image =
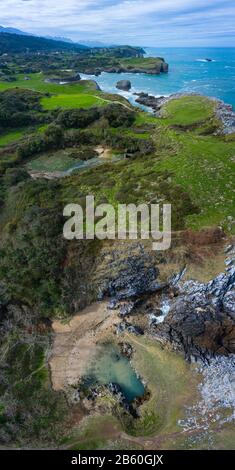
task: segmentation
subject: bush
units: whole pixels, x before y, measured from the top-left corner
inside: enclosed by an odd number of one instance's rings
[[[10,168],[8,169],[7,169],[3,178],[3,180],[4,184],[8,187],[13,186],[17,184],[30,178],[28,172],[21,168]]]
[[[0,124],[3,128],[12,127],[19,127],[36,123],[38,117],[37,112],[41,110],[40,101],[40,97],[41,97],[39,93],[28,90],[13,89],[11,90],[7,90],[1,93],[0,94]]]
[[[122,126],[128,127],[132,125],[134,123],[135,119],[135,112],[133,111],[129,111],[128,109],[121,105],[115,104],[111,104],[102,109],[102,114],[108,122],[110,126],[115,128],[118,127],[124,127]]]
[[[81,129],[85,128],[100,118],[100,111],[96,108],[92,108],[90,109],[79,109],[65,110],[59,113],[58,117],[57,118],[57,123],[62,126],[66,128],[72,128],[76,129],[81,128]]]

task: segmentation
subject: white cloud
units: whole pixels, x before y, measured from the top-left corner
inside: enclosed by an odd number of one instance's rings
[[[66,35],[75,40],[81,39],[83,37],[93,39],[97,38],[122,43],[130,41],[136,44],[148,43],[152,44],[157,40],[166,44],[174,38],[183,45],[186,37],[194,42],[204,37],[205,41],[212,35],[220,37],[223,30],[227,28],[232,31],[235,17],[235,9],[233,0],[118,0],[5,0],[0,0],[0,24],[7,26],[13,26],[38,34],[47,34]],[[222,21],[226,28],[221,27]]]

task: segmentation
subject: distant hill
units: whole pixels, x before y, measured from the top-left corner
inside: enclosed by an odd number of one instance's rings
[[[113,55],[130,57],[145,53],[143,49],[139,47],[123,46],[111,44],[93,40],[85,40],[78,43],[73,41],[69,38],[58,36],[38,36],[28,32],[22,31],[16,28],[0,26],[0,54],[14,52],[27,52],[25,51],[33,52],[50,51],[73,50],[96,49],[105,50],[106,54],[108,49]],[[9,35],[14,36],[14,38],[10,38]]]
[[[12,34],[23,35],[30,36],[33,34],[25,32],[24,32],[18,29],[10,27],[6,27],[0,26],[0,33],[5,33]]]
[[[90,40],[86,40],[82,41],[83,44],[91,48],[102,48],[119,47],[115,45],[110,43],[104,43],[100,41]]]
[[[7,53],[37,52],[46,52],[71,50],[78,51],[84,50],[88,49],[87,46],[71,43],[38,37],[30,35],[19,34],[2,32],[0,35],[0,54]]]
[[[60,41],[72,44],[76,44],[75,42],[68,38],[57,36],[53,37],[53,36],[48,35],[44,37],[47,39],[48,39],[56,41]],[[84,45],[86,45],[85,43]]]
[[[48,35],[44,36],[39,36],[28,32],[22,31],[16,28],[0,26],[0,33],[4,33],[22,35],[28,36],[43,37],[51,40],[69,43],[72,44],[82,44],[90,48],[94,48],[101,47],[99,48],[110,47],[115,47],[115,45],[110,43],[105,43],[100,41],[92,40],[82,40],[78,42],[76,42],[69,38],[58,36],[52,36]]]

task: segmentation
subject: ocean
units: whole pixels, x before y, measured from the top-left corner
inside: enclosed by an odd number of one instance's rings
[[[169,74],[164,74],[151,76],[146,74],[133,74],[129,73],[121,74],[112,74],[104,73],[100,76],[95,78],[101,89],[107,92],[119,93],[126,97],[133,103],[134,99],[133,93],[143,91],[156,96],[167,96],[173,93],[184,92],[194,92],[218,98],[230,104],[235,108],[235,48],[160,48],[144,48],[146,52],[146,56],[164,57],[165,61],[169,63]],[[131,80],[132,86],[131,92],[121,92],[115,88],[117,80],[126,79]],[[206,58],[212,59],[212,62],[206,62]]]

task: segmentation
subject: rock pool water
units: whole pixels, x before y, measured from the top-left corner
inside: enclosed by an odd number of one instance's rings
[[[112,344],[106,344],[98,347],[96,356],[90,364],[87,371],[87,375],[85,379],[85,384],[90,387],[96,383],[101,384],[107,384],[111,382],[118,384],[127,401],[130,403],[137,397],[143,396],[145,389],[143,384],[132,367],[128,359],[121,354],[116,346]]]

